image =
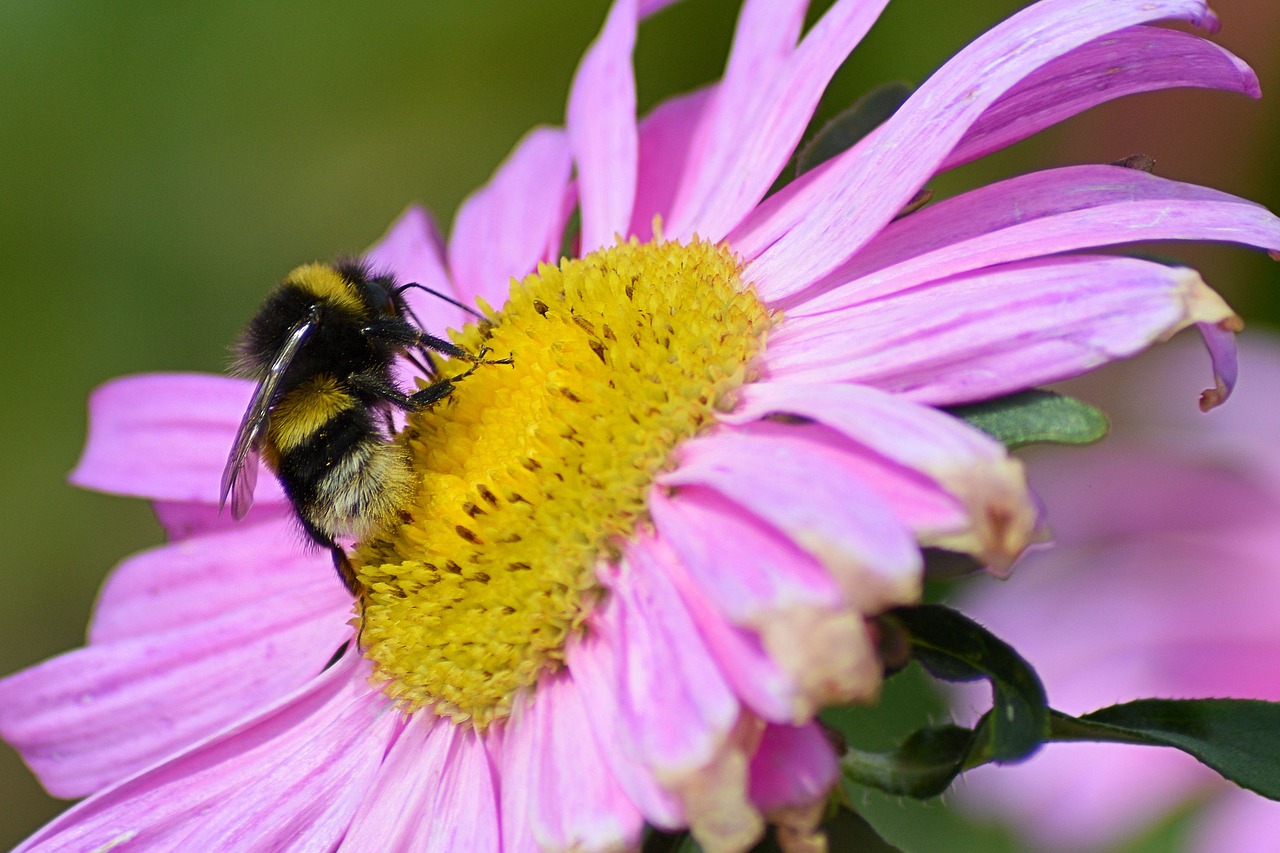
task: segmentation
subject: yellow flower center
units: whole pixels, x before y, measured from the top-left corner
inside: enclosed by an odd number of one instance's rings
[[[426,708],[481,728],[509,713],[516,694],[563,664],[565,647],[600,596],[596,566],[617,559],[622,545],[647,518],[647,492],[679,443],[711,426],[714,412],[732,405],[735,389],[749,379],[773,317],[739,278],[737,261],[723,245],[631,241],[514,281],[506,307],[454,336],[471,353],[486,345],[495,356],[513,355],[513,365],[482,365],[442,403],[412,415],[399,439],[410,447],[421,488],[399,525],[358,547],[353,560],[362,589],[361,643],[387,693],[408,710]],[[461,373],[468,364],[443,364],[442,375]]]

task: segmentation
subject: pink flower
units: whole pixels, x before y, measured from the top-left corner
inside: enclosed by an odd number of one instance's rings
[[[1246,697],[1280,701],[1280,626],[1274,614],[1280,591],[1280,454],[1274,441],[1280,418],[1274,395],[1280,376],[1280,343],[1273,338],[1245,341],[1250,381],[1233,404],[1207,418],[1193,419],[1170,403],[1195,353],[1178,346],[1124,374],[1104,400],[1115,427],[1105,444],[1080,453],[1041,453],[1029,466],[1047,502],[1059,547],[1027,557],[1007,585],[975,584],[960,606],[1018,649],[1040,671],[1053,706],[1077,714],[1136,698]],[[972,812],[1010,820],[1042,849],[1097,850],[1131,836],[1193,797],[1209,800],[1194,823],[1188,851],[1272,851],[1280,821],[1280,805],[1230,785],[1187,755],[1173,750],[1105,744],[1053,744],[1021,766],[975,770],[960,788],[959,801]],[[957,706],[979,708],[982,698],[965,693]]]
[[[363,591],[357,617],[323,557],[301,549],[280,491],[265,477],[246,523],[234,527],[216,514],[220,469],[251,388],[216,377],[154,376],[120,380],[94,395],[90,441],[74,478],[79,485],[152,499],[174,541],[123,563],[104,587],[87,647],[0,682],[0,729],[55,794],[93,796],[33,836],[21,850],[92,850],[127,842],[144,849],[609,850],[636,847],[644,825],[691,828],[708,850],[745,850],[772,819],[804,839],[836,777],[835,755],[813,718],[824,704],[874,699],[881,673],[865,617],[919,598],[922,543],[971,552],[1001,572],[1038,533],[1021,466],[987,437],[935,410],[1077,375],[1196,324],[1207,339],[1218,379],[1205,400],[1221,401],[1234,384],[1236,316],[1193,270],[1105,254],[1061,254],[1146,239],[1219,239],[1280,250],[1280,219],[1240,198],[1114,166],[1075,166],[1020,177],[896,218],[927,180],[1097,103],[1127,93],[1187,84],[1257,94],[1256,79],[1242,62],[1198,37],[1144,25],[1165,18],[1212,26],[1206,5],[1190,0],[1046,0],[1017,15],[957,55],[875,133],[767,199],[831,76],[888,0],[840,0],[800,39],[806,2],[747,0],[722,81],[661,105],[637,125],[630,59],[638,17],[663,3],[617,0],[572,83],[565,128],[536,128],[458,213],[446,247],[423,212],[411,209],[367,256],[400,277],[499,307],[454,340],[514,356],[514,366],[478,369],[443,405],[411,416],[405,436],[424,486],[404,525],[353,552]],[[420,301],[432,328],[462,328],[469,317]],[[575,256],[554,268],[573,209],[581,211]]]

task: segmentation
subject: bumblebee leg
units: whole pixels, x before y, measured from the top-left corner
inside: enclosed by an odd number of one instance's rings
[[[336,571],[348,592],[355,598],[359,598],[360,588],[355,571],[344,551],[335,544],[331,550]]]

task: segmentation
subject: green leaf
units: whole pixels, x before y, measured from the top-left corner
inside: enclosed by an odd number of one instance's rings
[[[1190,754],[1238,785],[1273,800],[1280,800],[1280,703],[1241,699],[1193,699],[1187,700],[1145,699],[1112,706],[1075,718],[1054,712],[1052,720],[1053,740],[1062,741],[1094,740],[1172,746]]]
[[[884,84],[864,95],[851,106],[827,122],[809,142],[805,144],[797,155],[795,173],[797,177],[849,149],[891,116],[913,92],[912,87],[905,83],[898,82]]]
[[[883,752],[866,751],[850,748],[841,759],[842,774],[846,780],[880,789],[888,793],[924,799],[941,794],[965,767],[975,741],[975,731],[957,726],[918,729],[894,750]]]
[[[1052,443],[1076,445],[1092,443],[1104,437],[1110,427],[1106,415],[1091,405],[1067,396],[1041,390],[1029,390],[985,402],[945,409],[949,413],[967,422],[990,435],[1012,449],[1035,443]]]
[[[970,766],[991,761],[1002,763],[1020,760],[1038,748],[1049,734],[1049,710],[1043,686],[1033,668],[1008,645],[968,617],[942,605],[923,605],[890,611],[889,617],[907,632],[915,657],[936,677],[953,681],[988,680],[992,686],[993,708],[976,729],[980,739],[969,758]]]

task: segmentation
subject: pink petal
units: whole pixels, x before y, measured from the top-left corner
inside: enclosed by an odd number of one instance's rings
[[[221,512],[217,505],[199,502],[154,501],[151,508],[165,531],[167,540],[173,542],[203,534],[239,529],[246,522],[235,520],[229,512]],[[286,503],[254,504],[252,523],[265,525],[285,523],[297,527],[296,517],[291,506]]]
[[[675,551],[690,576],[736,625],[761,626],[771,611],[800,607],[838,608],[844,604],[839,585],[817,561],[768,524],[715,491],[700,486],[688,486],[670,498],[657,488],[650,492],[650,511],[659,534]]]
[[[366,684],[368,669],[349,656],[293,697],[173,758],[92,797],[51,822],[19,848],[24,853],[111,850],[125,843],[147,851],[335,849],[366,792],[400,723],[396,715],[388,712],[387,701]]]
[[[664,221],[668,218],[678,189],[688,178],[691,139],[714,94],[714,87],[706,87],[660,103],[640,122],[638,130],[638,171],[636,183],[636,197],[629,232],[643,242],[653,237],[654,216],[661,216]]]
[[[839,779],[839,769],[834,749],[818,723],[798,727],[777,725],[767,725],[751,765],[751,798],[766,813],[822,801]]]
[[[1214,20],[1203,2],[1192,0],[1043,0],[1009,19],[965,48],[921,86],[893,117],[859,144],[778,193],[729,236],[734,248],[750,261],[743,276],[756,284],[762,297],[773,302],[800,292],[832,271],[896,216],[971,127],[996,100],[1039,67],[1081,45],[1119,29],[1153,20],[1175,18],[1210,24]]]
[[[881,665],[860,616],[843,604],[839,588],[813,558],[717,493],[701,487],[686,487],[672,500],[656,490],[650,495],[650,511],[662,539],[672,548],[679,562],[670,569],[695,612],[702,598],[735,624],[755,628],[761,647],[800,691],[783,693],[766,677],[749,686],[742,683],[751,677],[755,643],[727,634],[718,617],[696,616],[707,637],[707,625],[724,634],[719,643],[708,635],[708,640],[735,688],[756,713],[767,719],[802,721],[823,705],[871,698],[879,689]],[[788,697],[787,717],[779,716],[778,698]]]
[[[448,249],[448,259],[457,292],[464,303],[479,297],[496,306],[505,302],[510,280],[532,273],[552,242],[559,243],[562,203],[571,168],[568,139],[562,130],[538,127],[525,135],[487,184],[468,197],[457,212]]]
[[[1011,458],[1002,445],[956,418],[869,387],[849,384],[763,383],[744,385],[734,412],[720,416],[725,423],[744,424],[776,414],[791,414],[823,423],[878,455],[930,477],[961,501],[973,523],[969,531],[944,543],[950,548],[977,554],[987,563],[1004,570],[1038,536],[1039,518],[1021,464]]]
[[[945,171],[997,151],[1098,104],[1131,94],[1178,87],[1212,88],[1243,93],[1257,99],[1261,94],[1256,74],[1240,59],[1213,43],[1192,34],[1156,27],[1139,26],[1115,32],[1076,48],[1048,62],[1000,97],[969,129],[939,169]]]
[[[19,751],[50,792],[60,796],[84,796],[167,757],[299,688],[320,673],[335,651],[352,636],[346,615],[350,608],[334,609],[336,581],[326,578],[271,597],[248,597],[244,603],[227,603],[224,611],[204,613],[187,625],[132,638],[92,645],[56,658],[0,681],[0,734]]]
[[[667,234],[679,238],[687,238],[702,209],[718,182],[725,179],[725,172],[741,153],[742,135],[751,125],[747,120],[758,107],[759,94],[783,72],[796,47],[804,21],[807,0],[747,0],[740,9],[729,58],[722,80],[709,89],[705,106],[687,129],[681,161],[688,166],[673,187],[674,193],[667,210]]]
[[[528,831],[541,851],[611,851],[638,848],[645,818],[622,791],[590,733],[591,723],[577,685],[565,675],[541,680],[535,692],[506,725],[501,774],[503,786],[503,825],[518,833]],[[519,849],[509,842],[504,849]]]
[[[639,17],[644,18],[656,13],[681,0],[639,0],[637,9]]]
[[[147,374],[116,379],[96,389],[90,397],[89,434],[84,452],[70,478],[77,486],[119,494],[179,502],[197,502],[217,506],[221,476],[237,430],[254,387],[250,381],[197,374]],[[261,476],[255,502],[264,505],[286,501],[274,476]]]
[[[631,218],[636,189],[637,164],[636,93],[630,58],[635,44],[637,17],[636,0],[615,0],[599,36],[584,56],[574,78],[568,104],[566,124],[577,167],[582,225],[580,253],[585,254],[615,242],[615,235],[624,235]]]
[[[1236,335],[1242,329],[1242,323],[1238,319],[1230,318],[1216,323],[1197,323],[1197,328],[1200,332],[1211,359],[1215,386],[1202,392],[1200,400],[1200,410],[1207,412],[1222,404],[1231,396],[1238,379],[1238,355]]]
[[[417,283],[447,296],[453,296],[453,286],[444,265],[444,243],[438,227],[428,212],[420,206],[414,205],[406,209],[380,240],[364,253],[364,259],[377,272],[391,272],[401,284]],[[404,294],[407,303],[426,328],[438,334],[449,328],[461,329],[472,317],[448,302],[416,289],[409,289]]]
[[[669,235],[685,240],[695,233],[706,239],[720,240],[761,200],[793,152],[829,80],[878,17],[888,0],[840,0],[817,22],[794,51],[807,3],[794,0],[757,0],[744,5],[726,73],[695,140],[690,182],[682,187],[672,211]]]
[[[1138,170],[1104,165],[1090,165],[1054,169],[1017,177],[940,202],[892,224],[814,289],[822,293],[788,308],[788,316],[806,316],[865,302],[930,281],[998,264],[1091,247],[1155,240],[1220,240],[1273,249],[1280,248],[1280,219],[1257,204],[1211,189],[1164,179]]]
[[[570,646],[568,667],[580,685],[592,719],[617,728],[607,734],[597,731],[602,741],[614,744],[629,758],[654,769],[658,776],[689,773],[710,761],[738,715],[738,703],[698,633],[696,625],[666,573],[629,556],[601,579],[613,594],[592,615],[588,639],[579,645],[602,644],[609,651],[605,654],[575,653]]]
[[[474,732],[428,712],[414,713],[388,753],[354,817],[339,850],[343,853],[448,853],[459,850],[498,853],[501,849],[496,784],[485,745]]]
[[[617,685],[625,680],[625,674],[619,671],[619,651],[599,637],[589,636],[570,647],[570,675],[578,686],[588,715],[593,742],[609,771],[629,800],[634,803],[649,824],[668,830],[681,828],[687,825],[684,808],[675,796],[657,777],[653,768],[636,759],[634,748],[625,754],[618,746],[618,727],[624,725]],[[528,822],[518,825],[528,832]]]
[[[681,444],[679,468],[660,477],[660,484],[667,487],[702,485],[712,488],[790,537],[794,543],[819,559],[840,581],[846,593],[861,612],[870,612],[919,599],[920,556],[912,537],[886,505],[884,498],[864,481],[865,472],[847,455],[806,439],[799,425],[764,424],[752,429],[725,430]]]
[[[1193,270],[1122,257],[1079,256],[1009,265],[925,285],[889,298],[816,317],[789,319],[769,343],[768,364],[774,380],[789,382],[860,382],[934,406],[981,400],[1075,376],[1113,360],[1128,357],[1194,323],[1235,323],[1235,315]]]
[[[186,627],[242,609],[252,609],[265,601],[275,601],[290,609],[290,594],[301,588],[309,589],[323,601],[316,614],[325,613],[337,624],[345,623],[351,613],[351,600],[336,576],[330,557],[303,544],[301,535],[290,522],[280,521],[239,527],[206,534],[130,556],[113,571],[100,593],[89,632],[90,643],[113,642]]]
[[[770,655],[757,632],[736,627],[713,605],[711,598],[690,577],[674,553],[659,540],[643,540],[634,546],[647,552],[644,559],[652,565],[661,565],[679,591],[703,639],[734,692],[751,711],[764,719],[783,722],[803,721],[811,718],[818,708],[801,696],[798,681],[789,676]],[[873,681],[878,684],[878,675]]]

